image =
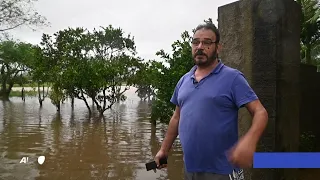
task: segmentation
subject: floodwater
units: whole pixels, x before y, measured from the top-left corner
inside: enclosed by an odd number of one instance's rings
[[[37,98],[26,97],[25,103],[19,98],[11,98],[11,102],[0,102],[0,179],[7,180],[69,180],[73,179],[78,180],[100,179],[121,180],[160,180],[164,179],[177,180],[182,179],[183,174],[182,151],[178,140],[177,140],[168,160],[168,168],[156,172],[152,171],[146,171],[145,164],[153,159],[159,148],[165,134],[166,126],[162,125],[152,126],[149,121],[150,113],[150,108],[146,102],[143,102],[134,94],[135,88],[132,88],[126,92],[127,100],[113,106],[112,110],[106,110],[104,119],[93,118],[89,119],[88,115],[88,111],[82,100],[75,100],[75,106],[72,111],[70,100],[61,105],[61,114],[56,113],[56,109],[51,103],[49,98],[45,102],[40,110]],[[45,156],[45,162],[39,166],[37,159],[40,156]],[[28,157],[28,163],[19,163],[23,157]]]
[[[115,180],[182,180],[183,172],[182,152],[179,140],[176,141],[168,159],[168,168],[155,172],[145,170],[145,163],[151,161],[157,152],[163,139],[166,129],[166,125],[152,126],[149,121],[150,109],[148,103],[141,101],[135,94],[135,87],[126,92],[127,100],[113,106],[112,110],[106,110],[104,119],[89,118],[87,109],[83,101],[75,99],[75,106],[73,110],[69,100],[63,104],[59,115],[49,99],[45,100],[41,109],[36,97],[26,97],[25,103],[19,98],[11,98],[10,102],[0,101],[0,180],[96,180],[104,179]],[[311,180],[320,178],[319,170],[303,170],[299,180]],[[40,166],[37,160],[38,156],[45,156],[45,162]],[[28,162],[20,163],[22,157],[28,157]]]

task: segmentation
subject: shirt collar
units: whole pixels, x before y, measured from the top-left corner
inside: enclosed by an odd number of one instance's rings
[[[211,74],[218,74],[220,72],[224,65],[220,59],[219,58],[217,66],[209,73]],[[197,65],[195,65],[195,67],[194,65],[190,71],[191,73],[191,78],[195,78],[195,75],[194,74],[197,68]]]

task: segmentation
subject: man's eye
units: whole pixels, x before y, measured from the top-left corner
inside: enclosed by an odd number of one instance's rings
[[[192,44],[199,44],[200,42],[201,41],[194,40],[193,39]]]
[[[203,41],[203,44],[206,45],[211,45],[213,43],[210,41]]]

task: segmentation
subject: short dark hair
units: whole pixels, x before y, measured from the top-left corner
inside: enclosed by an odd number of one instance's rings
[[[212,22],[208,22],[208,21],[203,24],[198,25],[194,31],[194,33],[197,31],[202,29],[211,30],[215,33],[216,37],[216,43],[219,43],[220,39],[220,34],[218,29]]]

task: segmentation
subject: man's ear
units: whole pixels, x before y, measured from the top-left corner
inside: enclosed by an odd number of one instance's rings
[[[217,43],[217,52],[219,55],[222,49],[222,45],[219,43]]]

